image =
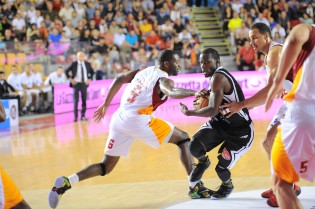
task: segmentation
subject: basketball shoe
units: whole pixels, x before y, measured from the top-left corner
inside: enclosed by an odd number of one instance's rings
[[[217,191],[216,190],[212,196],[212,198],[217,199],[223,199],[228,197],[232,192],[234,188],[233,183],[232,185],[232,180],[230,180],[230,181],[226,183],[222,182],[222,183]]]
[[[203,174],[208,167],[209,169],[210,164],[210,160],[209,160],[208,156],[205,156],[205,159],[201,160],[200,159],[198,163],[195,167],[190,175],[190,181],[194,182],[195,181],[199,181],[202,177]]]
[[[271,189],[271,191],[272,193],[270,197],[268,198],[267,203],[270,207],[279,207],[277,201],[276,197],[272,191]],[[296,195],[297,196],[301,193],[301,189],[298,185],[294,184],[293,188]]]
[[[210,196],[215,192],[205,187],[204,186],[202,182],[200,180],[193,188],[189,187],[190,192],[189,190],[188,196],[192,199],[208,198],[212,197]]]
[[[64,195],[65,191],[71,188],[71,185],[68,178],[63,176],[60,176],[55,180],[54,185],[48,196],[48,198],[49,206],[52,208],[56,208],[63,193]]]
[[[264,191],[265,192],[261,193],[261,197],[269,199],[267,198],[270,198],[273,194],[273,193],[272,189],[268,189],[270,190]],[[299,196],[301,192],[301,189],[298,185],[294,184],[294,189],[296,196]]]

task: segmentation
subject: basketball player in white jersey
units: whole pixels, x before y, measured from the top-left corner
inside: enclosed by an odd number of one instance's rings
[[[285,117],[281,121],[281,126],[278,131],[272,150],[271,157],[271,163],[273,170],[273,179],[274,189],[280,208],[285,209],[303,209],[302,205],[295,195],[291,188],[292,183],[299,181],[299,176],[311,182],[315,179],[315,132],[314,128],[315,120],[315,95],[314,91],[315,85],[315,25],[300,24],[291,31],[285,42],[281,56],[278,70],[274,78],[274,82],[269,91],[266,101],[266,111],[270,108],[272,101],[281,90],[281,84],[292,67],[293,68],[294,80],[292,90],[286,94],[284,98],[287,103],[287,109]]]
[[[267,96],[268,91],[273,83],[273,79],[278,67],[280,53],[282,49],[283,45],[272,41],[270,28],[266,24],[262,23],[256,23],[251,26],[249,33],[249,37],[251,44],[255,51],[263,53],[265,56],[265,62],[267,70],[268,78],[268,82],[266,86],[260,90],[254,95],[252,97],[248,98],[241,102],[234,102],[227,104],[221,106],[221,108],[228,108],[230,112],[230,116],[238,112],[245,107],[250,109],[264,104]],[[280,123],[280,119],[284,117],[284,114],[286,110],[286,105],[284,104],[275,115],[267,129],[267,134],[263,143],[263,146],[267,153],[270,160],[271,150],[277,132],[277,128]],[[273,193],[272,189],[262,192],[261,196],[264,198],[268,198],[267,203],[269,206],[276,207],[278,206],[275,195]],[[285,82],[283,82],[283,87],[287,92],[291,90],[292,84],[292,71],[286,78]],[[296,185],[292,185],[297,195],[301,193],[300,187]]]
[[[130,83],[126,88],[121,99],[120,108],[113,114],[110,124],[109,135],[106,144],[104,157],[102,162],[91,165],[78,172],[68,177],[61,176],[56,179],[53,188],[49,194],[49,204],[52,209],[56,207],[62,194],[76,183],[83,180],[96,176],[103,176],[109,174],[115,167],[121,156],[127,156],[133,142],[137,139],[155,148],[165,143],[171,143],[177,145],[180,150],[180,158],[188,176],[193,169],[193,158],[189,151],[188,144],[190,140],[187,133],[175,127],[169,122],[159,118],[152,116],[153,111],[170,97],[177,99],[199,95],[196,91],[173,87],[175,82],[167,77],[171,75],[177,75],[180,68],[179,62],[180,62],[179,56],[170,50],[165,50],[160,53],[158,60],[158,66],[151,66],[141,70],[135,70],[119,76],[115,79],[111,86],[103,104],[100,105],[94,114],[95,121],[98,122],[104,117],[109,106],[112,100],[124,83]]]

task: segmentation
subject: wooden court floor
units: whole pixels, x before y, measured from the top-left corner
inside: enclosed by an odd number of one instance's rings
[[[98,124],[94,123],[91,118],[94,110],[88,110],[89,121],[73,123],[72,113],[47,116],[35,119],[22,120],[19,128],[6,132],[0,133],[0,162],[22,192],[27,202],[35,209],[48,209],[47,196],[56,177],[62,175],[68,176],[92,163],[98,162],[102,159],[104,146],[108,132],[108,125],[112,113],[117,107],[113,106],[104,120]],[[185,173],[178,156],[178,150],[176,146],[169,144],[162,145],[159,149],[153,149],[137,141],[132,147],[128,157],[122,157],[112,173],[104,177],[97,177],[78,183],[70,190],[65,193],[58,208],[63,209],[152,209],[163,208],[189,200],[188,195],[188,178]],[[235,188],[235,192],[270,188],[270,171],[268,159],[262,147],[262,143],[270,117],[265,115],[262,108],[251,111],[252,116],[262,112],[262,117],[254,117],[255,137],[252,149],[244,155],[232,170],[232,178]],[[183,116],[179,111],[178,101],[162,106],[157,114],[171,122],[192,136],[207,119]],[[209,154],[212,164],[202,177],[205,185],[214,190],[220,183],[214,169],[217,162],[216,157],[216,149]],[[315,185],[302,180],[299,185],[306,186]],[[192,101],[187,100],[187,104]]]

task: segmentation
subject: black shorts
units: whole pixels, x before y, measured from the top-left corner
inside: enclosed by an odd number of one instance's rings
[[[203,145],[206,152],[210,151],[219,145],[222,144],[218,152],[218,157],[220,165],[226,168],[232,168],[242,155],[246,153],[251,147],[253,141],[254,135],[254,128],[252,122],[248,125],[241,126],[235,127],[224,127],[217,121],[213,120],[208,122],[201,126],[201,127],[193,137],[193,141],[197,140]]]

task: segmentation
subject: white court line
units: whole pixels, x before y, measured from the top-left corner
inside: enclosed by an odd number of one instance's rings
[[[256,190],[254,191],[250,191],[233,193],[226,199],[222,200],[202,199],[192,200],[171,206],[165,209],[268,209],[272,208],[266,204],[267,199],[260,198],[260,194],[265,190]],[[304,209],[315,209],[315,187],[302,187],[302,192],[299,197]]]

